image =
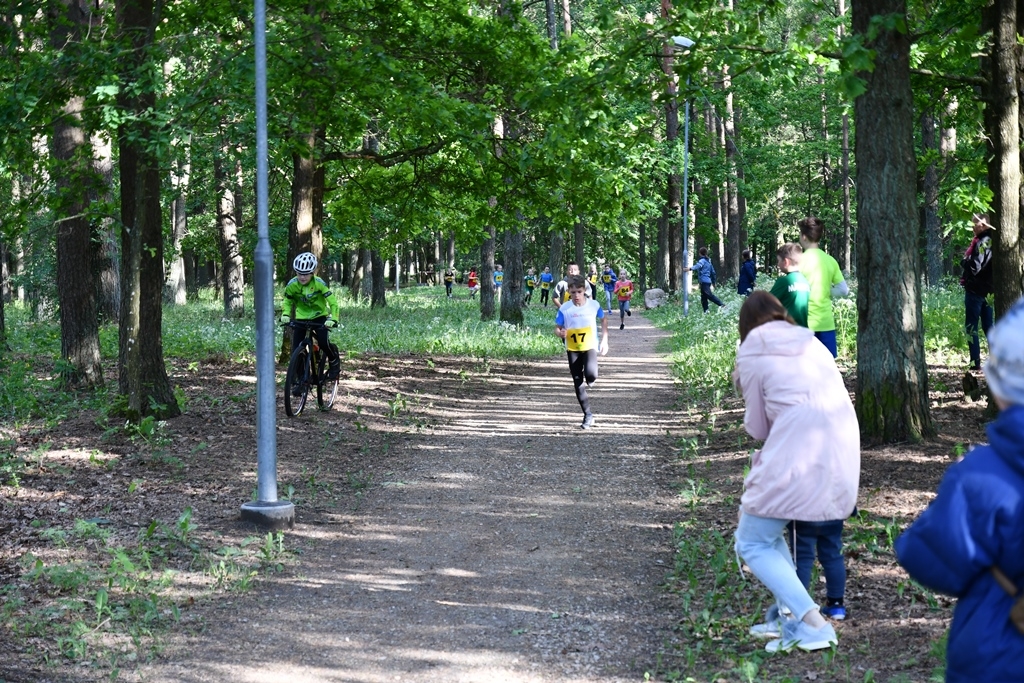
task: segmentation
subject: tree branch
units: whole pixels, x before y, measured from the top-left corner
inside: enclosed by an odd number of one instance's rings
[[[323,156],[322,161],[357,160],[371,161],[383,167],[390,167],[412,159],[429,156],[438,152],[445,146],[445,140],[438,140],[429,144],[418,147],[389,154],[382,154],[364,149],[353,152],[345,152],[339,151],[329,153]]]

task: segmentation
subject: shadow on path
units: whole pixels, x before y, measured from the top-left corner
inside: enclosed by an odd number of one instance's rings
[[[306,519],[300,503],[299,522],[287,543],[306,547],[293,574],[266,579],[257,590],[207,612],[204,633],[170,643],[163,659],[140,668],[143,681],[491,682],[642,681],[672,640],[674,620],[659,587],[672,561],[673,492],[667,487],[671,440],[666,431],[681,426],[673,407],[677,398],[665,361],[654,349],[663,334],[635,314],[621,332],[615,314],[609,355],[600,362],[600,377],[590,395],[598,426],[585,432],[578,428],[581,416],[564,358],[502,367],[484,382],[444,380],[422,395],[413,411],[442,421],[433,432],[409,434],[395,449],[393,471],[366,489],[358,509]]]

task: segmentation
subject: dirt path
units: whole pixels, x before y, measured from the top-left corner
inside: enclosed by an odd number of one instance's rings
[[[164,656],[137,671],[144,681],[478,682],[528,682],[641,681],[673,638],[674,617],[659,588],[670,565],[674,497],[664,473],[671,450],[667,429],[678,429],[677,396],[664,359],[654,349],[663,334],[636,314],[620,332],[616,314],[610,335],[611,353],[601,361],[601,375],[591,394],[598,425],[587,433],[578,428],[581,416],[564,359],[495,368],[485,382],[452,375],[423,387],[411,412],[439,421],[440,427],[406,435],[393,448],[389,473],[365,488],[358,509],[328,513],[298,507],[298,522],[287,541],[304,549],[295,571],[275,576],[228,604],[195,608],[206,625],[201,634],[168,643]]]

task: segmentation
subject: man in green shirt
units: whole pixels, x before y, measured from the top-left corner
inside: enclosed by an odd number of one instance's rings
[[[777,253],[779,271],[783,274],[776,279],[770,292],[774,296],[780,301],[797,324],[804,327],[808,327],[808,304],[810,289],[809,283],[800,271],[800,264],[803,251],[800,245],[796,243],[788,243],[781,246]]]
[[[824,223],[819,218],[811,216],[799,221],[800,243],[804,250],[801,258],[800,269],[810,286],[810,292],[808,304],[808,326],[835,357],[837,356],[836,326],[832,308],[832,297],[849,295],[849,289],[837,261],[818,247],[824,230]]]

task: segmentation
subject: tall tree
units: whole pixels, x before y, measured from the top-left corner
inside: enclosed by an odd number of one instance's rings
[[[232,158],[229,146],[225,142],[214,160],[214,170],[217,199],[217,218],[224,314],[229,317],[240,316],[244,311],[244,284],[241,253],[238,238],[240,210],[236,188],[237,179],[232,177],[236,161]]]
[[[496,230],[493,225],[485,226],[486,236],[480,247],[480,261],[479,278],[480,288],[479,292],[481,321],[493,320],[495,314],[494,287],[493,276],[495,264],[496,236]]]
[[[116,0],[116,14],[119,31],[131,47],[123,60],[126,67],[124,81],[138,86],[124,89],[119,95],[119,103],[127,115],[119,130],[119,169],[121,194],[122,252],[121,287],[123,297],[119,325],[119,392],[125,399],[127,417],[137,420],[144,416],[173,417],[181,413],[164,365],[162,340],[163,238],[159,133],[157,90],[161,63],[151,55],[159,19],[155,0]]]
[[[171,175],[171,186],[175,191],[170,204],[171,210],[171,237],[170,254],[165,285],[164,299],[168,304],[183,305],[187,304],[187,291],[185,279],[185,261],[182,251],[182,243],[187,233],[187,209],[186,196],[189,174],[188,165],[184,158],[178,158],[177,167]]]
[[[867,88],[855,101],[858,234],[857,264],[861,279],[857,294],[858,326],[856,407],[863,435],[870,441],[918,441],[933,431],[929,411],[920,284],[919,223],[916,205],[916,163],[913,144],[914,111],[910,79],[910,41],[906,31],[906,0],[854,0],[852,28],[875,54],[872,71],[858,72]],[[881,26],[871,24],[876,17],[898,18]]]
[[[510,228],[505,232],[504,249],[504,262],[506,266],[500,302],[500,320],[514,325],[521,326],[524,320],[523,311],[523,232],[522,228]],[[517,212],[516,217],[518,225],[523,225],[524,219],[522,215]]]
[[[1019,103],[1019,87],[1024,86],[1024,56],[1018,43],[1018,31],[1024,28],[1024,17],[1019,14],[1020,9],[1016,0],[995,0],[993,7],[994,26],[989,59],[990,70],[988,99],[985,115],[989,146],[989,182],[993,192],[993,210],[997,232],[994,242],[993,264],[995,311],[997,318],[1006,312],[1024,293],[1024,246],[1021,204],[1024,200],[1021,190],[1021,167],[1020,126],[1024,120]]]
[[[673,161],[667,177],[663,220],[658,226],[666,231],[664,238],[660,233],[658,238],[659,248],[664,242],[668,264],[667,283],[668,288],[677,292],[682,285],[681,193],[680,175]],[[673,159],[677,158],[676,149],[679,131],[679,122],[677,92],[677,78],[674,72],[674,61],[675,45],[674,41],[669,41],[663,46],[662,67],[667,79],[667,91],[665,100],[666,140],[669,151]],[[661,15],[665,20],[670,17],[673,9],[671,0],[661,0]]]
[[[925,247],[926,281],[931,286],[938,286],[941,281],[942,271],[942,244],[941,223],[939,213],[939,185],[938,174],[939,144],[936,132],[936,116],[931,111],[921,115],[921,146],[926,162],[921,184],[923,191],[923,224]]]
[[[94,18],[89,3],[81,0],[64,0],[52,6],[51,44],[54,49],[65,52],[57,75],[71,94],[55,122],[51,142],[57,193],[56,219],[57,275],[60,309],[62,357],[66,362],[61,374],[64,385],[88,387],[103,385],[103,377],[100,359],[98,315],[96,300],[97,288],[89,256],[93,253],[91,223],[87,212],[92,188],[95,184],[91,147],[82,119],[86,97],[75,92],[74,71],[78,68],[72,53],[93,26]]]

